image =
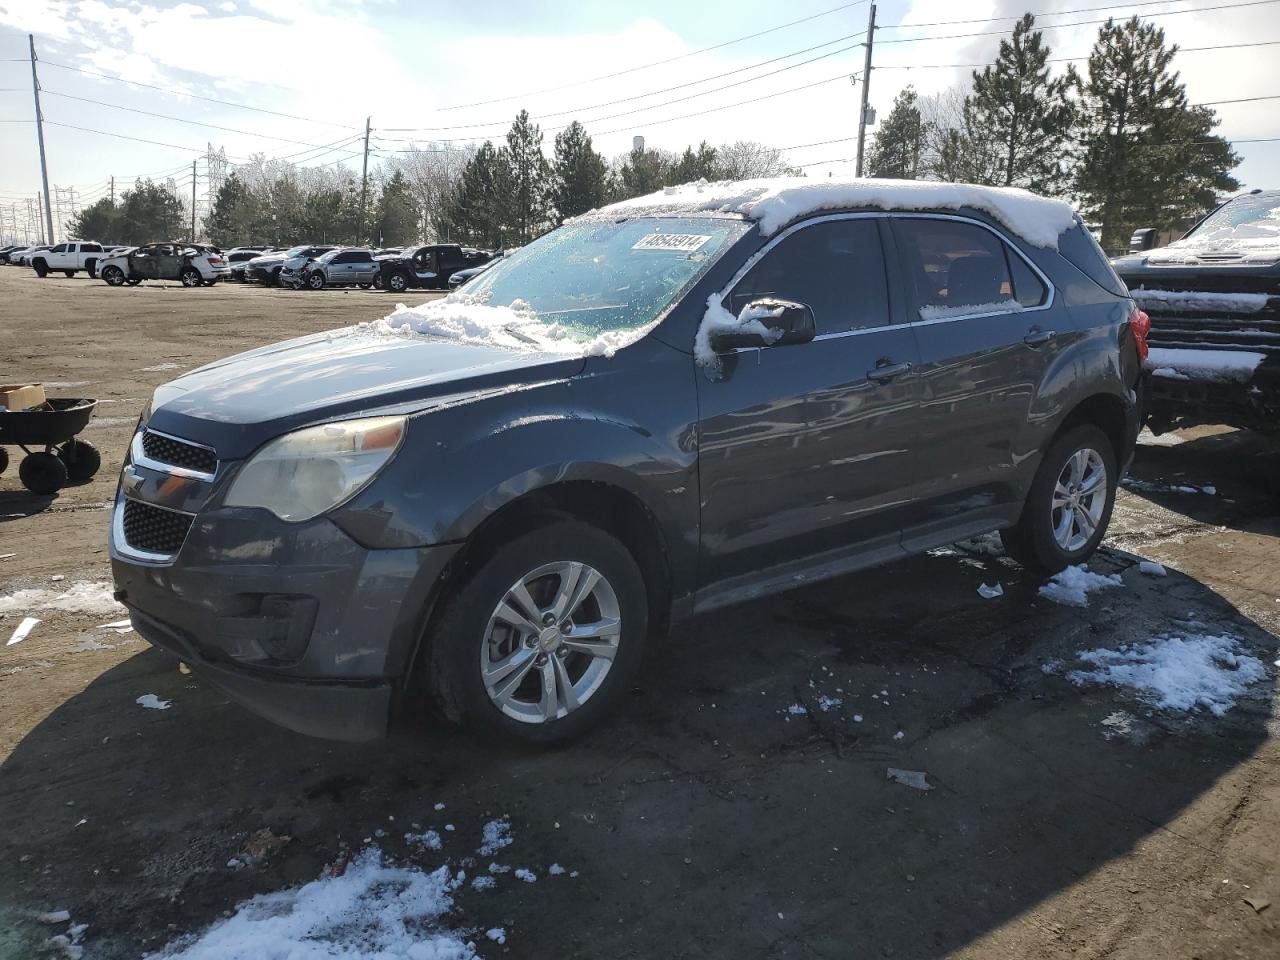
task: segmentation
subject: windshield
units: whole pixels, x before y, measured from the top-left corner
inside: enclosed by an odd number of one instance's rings
[[[331,262],[342,250],[331,250],[321,255],[317,258],[318,262],[327,263]]]
[[[515,307],[532,313],[541,323],[558,325],[577,339],[587,340],[600,334],[648,325],[736,239],[750,227],[740,220],[704,218],[645,218],[611,222],[593,222],[565,225],[488,268],[466,287],[466,295],[474,302],[496,307]]]
[[[1280,193],[1271,192],[1242,196],[1230,201],[1218,209],[1183,239],[1203,243],[1209,241],[1229,243],[1244,241],[1263,241],[1280,245]]]
[[[311,248],[307,245],[299,245],[285,251],[281,256],[288,258],[296,257],[300,255]],[[270,255],[274,256],[277,254],[272,254]]]

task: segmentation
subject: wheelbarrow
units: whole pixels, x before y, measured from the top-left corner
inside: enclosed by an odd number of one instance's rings
[[[69,482],[83,483],[93,477],[101,466],[100,453],[92,444],[75,437],[88,425],[98,402],[92,399],[49,399],[44,408],[25,411],[0,411],[0,474],[7,468],[10,459],[4,445],[19,447],[26,454],[19,466],[19,477],[24,486],[33,493],[46,495],[54,493]]]

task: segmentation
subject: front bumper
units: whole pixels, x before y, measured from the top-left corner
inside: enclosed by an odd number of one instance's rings
[[[117,598],[128,608],[136,630],[149,642],[173,653],[233,699],[278,724],[309,735],[342,740],[368,740],[383,734],[393,696],[407,678],[437,581],[457,548],[451,545],[400,549],[367,549],[325,518],[291,525],[260,509],[214,508],[196,514],[178,552],[170,557],[147,555],[125,543],[121,516],[127,494],[118,497],[113,518],[110,551]]]
[[[1144,373],[1146,388],[1144,408],[1145,422],[1156,433],[1202,425],[1219,424],[1271,433],[1280,432],[1280,356],[1272,356],[1262,363],[1249,380],[1240,382],[1158,376],[1150,371]]]

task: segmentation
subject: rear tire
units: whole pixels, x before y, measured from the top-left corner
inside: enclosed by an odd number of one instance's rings
[[[6,450],[2,447],[0,447],[0,474],[3,474],[9,464],[9,456]]]
[[[97,473],[101,465],[101,456],[96,447],[87,441],[73,438],[65,443],[58,451],[58,457],[65,466],[69,480],[75,483],[85,483]]]
[[[1084,562],[1095,551],[1105,535],[1113,509],[1119,474],[1114,450],[1107,434],[1095,424],[1084,424],[1068,430],[1050,444],[1034,477],[1019,521],[1015,526],[1001,531],[1001,538],[1008,554],[1030,569],[1047,574],[1057,573],[1066,567]],[[1073,473],[1073,463],[1078,465],[1080,474]]]
[[[200,287],[203,283],[203,278],[198,269],[191,267],[186,267],[181,271],[179,279],[184,287],[191,288]]]
[[[507,542],[459,572],[466,581],[445,600],[429,631],[423,661],[426,685],[448,720],[482,727],[527,742],[546,744],[568,741],[594,728],[630,688],[640,664],[648,627],[648,599],[641,571],[624,544],[597,528],[578,521],[557,521]],[[567,563],[582,564],[582,578],[570,593],[585,587],[588,568],[600,576],[579,599],[567,601],[558,625],[552,608],[571,575],[554,571],[537,574]],[[521,583],[533,584],[524,595],[538,608],[523,614],[526,628],[511,627],[499,613]],[[489,681],[496,693],[491,694],[483,670],[518,660],[520,667]],[[544,679],[555,688],[552,696],[542,696]],[[515,685],[503,699],[497,691],[513,680]]]
[[[21,482],[30,492],[40,495],[53,494],[66,484],[68,477],[67,468],[55,454],[44,452],[38,452],[27,455],[20,464],[19,473]]]

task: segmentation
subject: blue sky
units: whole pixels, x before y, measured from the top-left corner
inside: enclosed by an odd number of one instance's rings
[[[691,142],[754,139],[782,147],[853,137],[858,89],[845,76],[861,68],[859,38],[837,41],[866,27],[865,3],[780,30],[771,26],[838,8],[842,0],[802,0],[786,5],[747,0],[728,5],[655,0],[641,5],[489,0],[482,5],[409,3],[398,0],[218,0],[201,4],[160,0],[0,0],[0,61],[0,90],[0,120],[30,121],[32,114],[26,34],[34,31],[41,58],[51,182],[89,200],[105,191],[108,178],[178,172],[211,142],[235,157],[303,155],[305,163],[359,162],[355,147],[321,154],[315,147],[357,138],[369,114],[383,151],[404,146],[397,138],[497,138],[522,105],[543,122],[549,148],[554,128],[574,117],[585,121],[603,153],[620,154],[638,133],[654,145],[678,149]],[[1018,14],[1030,6],[1046,28],[1135,12],[1158,14],[1240,0],[1201,0],[1120,7],[1115,0],[984,0],[962,4],[946,0],[881,3],[871,101],[884,114],[904,83],[931,94],[966,79],[968,70],[929,65],[984,62],[993,56],[999,36],[925,37],[998,32],[1012,23],[910,26]],[[1184,53],[1177,59],[1194,102],[1280,93],[1280,46]],[[1234,9],[1153,17],[1175,42],[1193,47],[1280,38],[1280,3]],[[0,123],[0,215],[39,189],[38,159],[31,122]],[[1221,106],[1222,134],[1241,139],[1280,137],[1275,101]],[[1236,174],[1249,186],[1280,186],[1280,143],[1240,145],[1246,160]],[[822,163],[853,156],[851,141],[788,151],[815,176],[846,165]],[[1087,54],[1097,24],[1047,29],[1055,57]],[[683,54],[759,30],[766,35],[691,57]],[[293,119],[190,98],[187,94],[242,103],[304,119]],[[64,69],[71,67],[159,86],[155,91]],[[674,62],[606,79],[592,78],[674,56]],[[782,72],[714,93],[705,91],[785,68]],[[53,123],[90,128],[117,136],[89,133]],[[392,128],[433,128],[410,134]],[[120,138],[160,141],[164,147]],[[792,53],[775,64],[750,67]]]

